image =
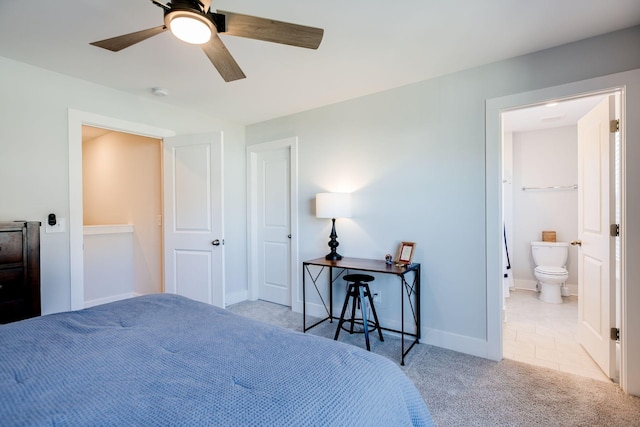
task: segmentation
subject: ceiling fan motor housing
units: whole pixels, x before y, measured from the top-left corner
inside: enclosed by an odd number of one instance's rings
[[[174,0],[168,4],[169,8],[165,9],[164,14],[164,18],[165,26],[171,30],[171,22],[175,19],[180,17],[193,19],[206,25],[210,30],[212,34],[225,31],[225,19],[224,15],[211,13],[211,12],[202,10],[200,1],[184,0]]]
[[[226,32],[226,22],[225,15],[211,12],[209,12],[209,16],[217,29],[218,33],[222,33]]]

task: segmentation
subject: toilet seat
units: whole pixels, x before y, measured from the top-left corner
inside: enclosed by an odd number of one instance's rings
[[[535,268],[535,272],[538,273],[550,276],[562,276],[567,274],[569,272],[564,268],[560,267],[546,266],[538,266]]]

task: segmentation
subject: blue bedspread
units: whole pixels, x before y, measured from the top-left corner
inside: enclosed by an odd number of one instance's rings
[[[75,312],[61,313],[0,326],[0,425],[39,426],[134,426],[200,426],[304,426],[308,425],[349,426],[386,426],[433,425],[425,403],[414,386],[394,363],[380,356],[346,344],[261,323],[177,295],[160,294],[139,297]]]

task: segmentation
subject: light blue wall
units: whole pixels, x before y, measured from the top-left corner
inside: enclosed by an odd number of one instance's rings
[[[136,97],[111,89],[0,57],[0,157],[0,220],[24,219],[45,222],[48,213],[53,212],[60,218],[69,218],[69,162],[68,109],[72,109],[122,120],[174,131],[178,134],[202,133],[218,130],[224,131],[225,149],[225,163],[230,165],[225,171],[225,194],[244,194],[246,183],[244,133],[244,127],[201,115],[196,112],[176,109],[144,96]],[[53,234],[41,233],[42,312],[47,313],[70,310],[70,244],[68,229],[65,233]],[[226,232],[225,240],[228,292],[246,294],[246,201],[245,197],[228,197],[225,204]]]
[[[487,338],[487,305],[485,215],[485,100],[639,68],[640,64],[640,26],[629,29],[437,78],[341,103],[249,126],[246,130],[247,145],[295,136],[299,137],[300,259],[314,258],[325,253],[329,225],[313,216],[312,204],[315,193],[322,191],[350,190],[354,192],[353,218],[338,223],[340,249],[345,256],[381,258],[402,240],[417,241],[416,261],[423,263],[422,324],[428,341],[445,343],[450,347],[480,353],[482,344]]]

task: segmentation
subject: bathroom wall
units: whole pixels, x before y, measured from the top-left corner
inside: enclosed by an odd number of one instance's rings
[[[531,256],[530,242],[543,240],[541,234],[543,230],[556,230],[557,241],[569,242],[577,238],[578,201],[576,190],[533,190],[523,191],[523,187],[569,186],[577,184],[577,126],[569,126],[544,130],[525,132],[517,132],[513,134],[513,186],[513,246],[510,251],[513,274],[516,288],[525,289],[535,289],[536,280],[533,271],[535,265]],[[572,294],[577,294],[577,249],[570,246],[567,266],[569,277],[567,284]]]

